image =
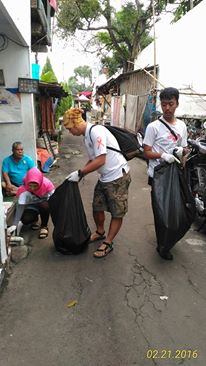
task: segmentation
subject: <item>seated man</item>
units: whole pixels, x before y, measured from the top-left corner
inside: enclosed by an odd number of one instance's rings
[[[19,186],[23,185],[23,179],[28,171],[36,165],[32,158],[28,156],[23,154],[23,146],[21,142],[14,142],[12,145],[12,155],[9,156],[3,159],[2,168],[3,183],[2,181],[3,192],[5,195],[10,196],[16,195],[17,190]]]

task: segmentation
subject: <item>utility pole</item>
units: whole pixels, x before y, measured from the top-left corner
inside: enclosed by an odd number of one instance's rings
[[[64,69],[64,62],[62,63],[63,77],[63,82],[65,82]]]
[[[36,52],[35,55],[35,63],[38,64],[38,52]]]
[[[156,89],[157,82],[156,84],[157,77],[156,62],[156,40],[155,25],[155,11],[154,0],[152,2],[153,18],[153,28],[154,44],[153,42],[154,46],[154,80],[153,78],[154,84],[154,89]]]

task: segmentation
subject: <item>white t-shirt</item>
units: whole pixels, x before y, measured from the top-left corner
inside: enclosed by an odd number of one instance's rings
[[[97,157],[101,155],[106,154],[106,161],[104,165],[97,170],[100,175],[100,181],[105,182],[110,182],[123,176],[123,172],[122,169],[124,169],[126,173],[129,171],[129,167],[127,161],[121,153],[117,152],[107,149],[107,146],[120,150],[119,144],[116,139],[109,130],[105,127],[101,125],[95,125],[92,129],[90,134],[89,132],[92,124],[88,122],[86,128],[84,140],[87,151],[88,152],[89,160],[93,160]]]
[[[171,124],[166,121],[163,117],[161,117],[165,123],[167,123],[170,128],[174,131],[178,139],[176,140],[173,134],[169,130],[161,121],[157,120],[151,123],[147,126],[144,139],[142,144],[152,147],[152,152],[162,153],[164,152],[172,154],[174,149],[178,146],[187,147],[187,131],[186,124],[182,121],[177,118],[175,124]],[[154,171],[154,167],[160,163],[160,159],[149,159],[148,174],[151,177],[153,177]]]

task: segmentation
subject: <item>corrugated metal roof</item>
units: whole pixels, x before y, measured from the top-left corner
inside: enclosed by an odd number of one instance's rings
[[[44,95],[58,98],[63,97],[67,97],[69,94],[66,92],[65,92],[63,88],[60,84],[56,83],[49,83],[41,81],[39,81],[39,90],[41,95]]]

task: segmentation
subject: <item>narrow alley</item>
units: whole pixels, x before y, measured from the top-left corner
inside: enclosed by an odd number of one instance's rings
[[[158,256],[155,249],[155,235],[150,200],[150,189],[147,184],[146,165],[144,160],[135,158],[130,162],[132,181],[129,194],[129,211],[124,220],[122,228],[115,241],[113,252],[103,259],[95,259],[92,255],[99,243],[90,244],[85,252],[79,255],[65,256],[55,251],[52,239],[52,223],[50,222],[49,239],[39,240],[36,232],[25,230],[24,235],[29,240],[30,252],[29,256],[18,264],[11,264],[10,274],[0,299],[0,341],[1,366],[144,366],[156,365],[160,366],[179,365],[204,366],[206,356],[205,344],[206,302],[205,291],[206,269],[206,242],[204,233],[198,233],[193,227],[173,250],[174,261],[166,262]],[[60,151],[60,156],[57,163],[46,176],[58,186],[71,171],[81,168],[87,160],[82,138],[71,136],[64,130]],[[93,189],[98,174],[92,173],[85,177],[79,184],[86,215],[91,230],[95,229],[92,217],[92,201]]]

